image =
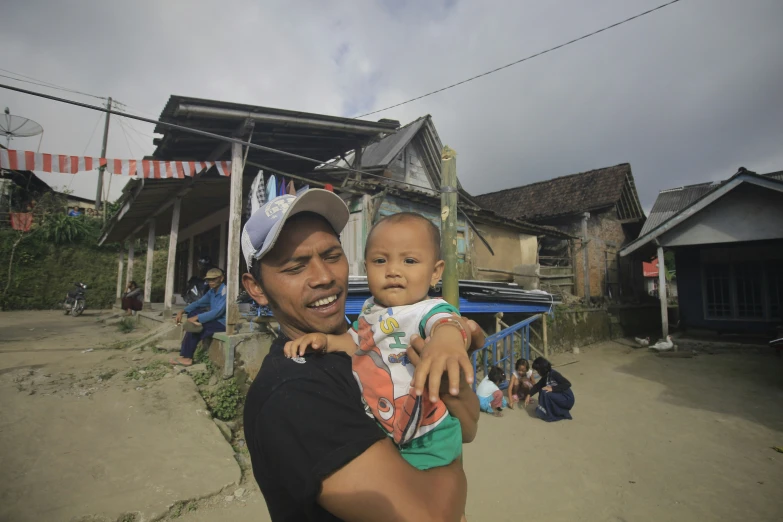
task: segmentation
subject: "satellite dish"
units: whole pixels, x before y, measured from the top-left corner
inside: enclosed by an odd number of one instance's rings
[[[44,130],[42,126],[33,120],[19,116],[11,115],[10,109],[6,107],[2,116],[0,116],[0,134],[5,134],[7,141],[7,146],[10,147],[10,142],[12,138],[29,137],[39,135],[43,135]],[[39,148],[41,141],[39,139]]]

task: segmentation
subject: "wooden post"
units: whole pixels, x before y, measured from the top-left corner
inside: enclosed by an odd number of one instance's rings
[[[590,216],[588,212],[583,213],[582,226],[582,240],[583,262],[583,274],[584,292],[585,302],[589,303],[591,294],[590,287],[589,260],[589,246],[587,222]]]
[[[441,254],[445,263],[445,267],[442,278],[442,290],[443,298],[454,307],[459,308],[459,284],[457,264],[457,201],[458,195],[456,165],[456,152],[446,146],[442,149],[441,166]]]
[[[124,254],[121,249],[118,254],[118,273],[116,289],[116,295],[117,303],[119,304],[121,300],[123,292],[123,264]]]
[[[164,297],[164,319],[168,319],[171,313],[173,303],[174,283],[176,260],[177,241],[178,237],[180,212],[181,208],[181,199],[177,197],[174,202],[172,212],[171,229],[169,239],[169,245],[167,262],[166,279]]]
[[[133,280],[134,259],[135,255],[135,237],[131,237],[128,241],[128,253],[127,268],[126,281],[129,282]]]
[[[151,296],[152,280],[154,256],[156,221],[153,219],[149,221],[147,248],[147,254],[145,270],[144,297],[143,305],[145,309],[151,309]]]
[[[235,327],[239,319],[239,311],[237,301],[239,290],[240,243],[241,231],[242,196],[243,158],[243,147],[235,142],[232,146],[232,164],[230,180],[230,206],[228,228],[228,257],[226,269],[226,286],[227,290],[226,303],[227,308],[226,329],[228,335],[232,335],[235,331]]]
[[[223,269],[226,267],[227,245],[227,223],[220,223],[219,242],[219,248],[218,267]]]
[[[668,305],[666,283],[664,255],[662,246],[658,246],[657,251],[659,275],[659,294],[661,315],[662,327],[662,337],[665,341],[669,333],[668,324]]]
[[[193,260],[194,256],[194,238],[192,235],[188,240],[188,252],[187,275],[188,280],[193,276],[194,264]]]
[[[499,333],[502,329],[501,320],[502,322],[503,312],[499,312],[495,314],[495,320],[496,324],[495,333]]]
[[[541,315],[542,325],[542,339],[544,351],[544,355],[547,359],[549,356],[548,344],[547,329],[547,313]]]

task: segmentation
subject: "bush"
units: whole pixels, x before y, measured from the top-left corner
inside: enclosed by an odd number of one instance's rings
[[[234,419],[238,414],[241,401],[241,394],[235,379],[231,378],[223,382],[216,391],[209,396],[207,402],[214,416],[219,419],[226,421]]]

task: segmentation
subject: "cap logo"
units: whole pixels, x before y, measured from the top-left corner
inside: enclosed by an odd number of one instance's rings
[[[290,198],[281,198],[269,202],[264,210],[267,217],[273,218],[273,215],[276,219],[280,213],[281,214],[288,210],[291,205],[291,201],[296,198],[292,197]]]

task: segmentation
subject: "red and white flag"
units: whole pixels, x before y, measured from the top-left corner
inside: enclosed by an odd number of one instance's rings
[[[200,161],[169,161],[113,159],[78,156],[57,155],[14,150],[0,149],[0,168],[55,173],[75,174],[79,172],[95,170],[102,166],[109,172],[116,175],[133,176],[156,179],[177,178],[191,177],[200,172],[215,166],[221,176],[229,176],[231,171],[231,161],[210,162]]]

